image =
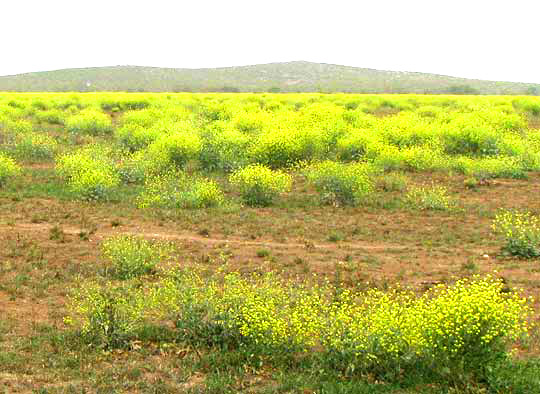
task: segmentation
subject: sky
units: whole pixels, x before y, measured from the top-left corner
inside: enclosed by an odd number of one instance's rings
[[[537,0],[490,1],[478,0],[429,0],[310,1],[294,0],[251,1],[163,0],[103,0],[6,1],[0,3],[0,75],[68,68],[122,65],[133,65],[180,68],[223,67],[300,60],[397,71],[417,71],[471,78],[540,83],[540,55],[538,49],[539,40],[540,4]]]

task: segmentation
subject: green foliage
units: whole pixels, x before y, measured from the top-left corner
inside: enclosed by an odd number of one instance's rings
[[[199,159],[202,168],[208,171],[214,171],[219,170],[229,172],[236,170],[246,165],[248,161],[248,157],[247,153],[249,142],[249,137],[236,130],[228,128],[216,127],[203,133],[203,144],[200,152]]]
[[[72,133],[96,136],[99,135],[106,135],[112,133],[113,129],[112,122],[108,115],[95,110],[88,109],[70,117],[65,121],[66,130]]]
[[[40,111],[36,112],[35,117],[39,122],[52,124],[55,125],[63,125],[65,121],[65,114],[61,110],[55,109],[45,111]]]
[[[531,98],[520,98],[514,100],[512,104],[519,110],[520,110],[534,116],[540,116],[540,100]]]
[[[8,180],[20,174],[21,170],[20,166],[12,159],[0,153],[0,187],[5,185]]]
[[[267,167],[258,165],[251,165],[236,171],[230,176],[229,180],[239,191],[245,203],[251,206],[266,206],[271,205],[274,199],[281,194],[290,190],[292,183],[292,177],[285,173],[277,170],[273,170]]]
[[[455,160],[453,164],[453,167],[466,175],[472,176],[479,180],[484,180],[496,178],[500,178],[523,179],[527,177],[522,164],[517,158],[509,157],[499,157],[485,158],[473,160],[465,157],[462,157]]]
[[[494,155],[499,153],[499,146],[502,138],[502,134],[497,132],[497,130],[483,120],[480,116],[472,114],[457,116],[449,123],[447,128],[443,130],[441,135],[446,153],[460,155],[469,155],[473,156]]]
[[[376,184],[377,188],[381,189],[388,192],[401,192],[406,190],[409,180],[405,174],[399,173],[391,173],[383,175],[376,180]]]
[[[540,257],[540,220],[537,216],[533,216],[530,212],[508,211],[502,211],[496,215],[492,225],[493,230],[504,237],[505,243],[503,250],[507,253],[511,255],[526,259]]]
[[[368,152],[369,146],[380,141],[380,139],[374,132],[367,130],[356,130],[340,139],[337,141],[336,148],[339,159],[343,161],[357,161],[363,159],[367,152]]]
[[[141,290],[127,284],[115,285],[109,283],[102,285],[95,283],[87,283],[72,292],[69,305],[70,315],[64,320],[67,324],[72,325],[80,329],[83,336],[87,341],[106,348],[123,347],[127,346],[130,340],[134,338],[143,321],[145,307],[145,299]]]
[[[285,130],[273,130],[262,133],[252,145],[249,153],[253,161],[259,164],[272,168],[282,168],[289,167],[297,163],[315,158],[321,154],[323,150],[323,136],[316,132],[312,132],[305,130],[283,129]]]
[[[148,146],[148,151],[151,156],[161,159],[164,158],[167,162],[172,164],[179,168],[183,168],[189,161],[197,158],[202,148],[202,143],[200,137],[195,134],[184,132],[177,132],[177,133],[161,136],[154,142]]]
[[[172,250],[171,245],[163,242],[152,242],[140,237],[125,235],[121,235],[105,240],[102,244],[102,252],[104,256],[112,265],[110,272],[118,279],[128,279],[154,272],[156,265],[170,257]]]
[[[58,149],[58,144],[55,139],[46,134],[33,132],[15,135],[12,141],[8,144],[4,150],[14,157],[20,160],[26,161],[49,160],[53,158]]]
[[[4,120],[0,119],[0,130],[7,134],[14,135],[31,133],[33,129],[32,123],[26,120],[22,119],[12,120],[8,118]]]
[[[310,353],[315,356],[319,355],[324,367],[348,374],[368,374],[378,377],[399,379],[408,372],[419,372],[432,380],[434,375],[457,384],[466,382],[469,376],[482,380],[491,369],[507,358],[506,345],[528,331],[527,323],[531,310],[529,302],[518,293],[503,292],[504,282],[490,276],[461,280],[452,285],[439,285],[421,295],[397,287],[386,291],[373,289],[366,292],[340,291],[328,284],[305,286],[282,281],[272,273],[243,277],[235,273],[228,274],[222,279],[205,279],[193,270],[175,271],[156,286],[149,297],[164,316],[174,319],[181,337],[196,346],[200,344],[242,348],[251,354],[261,352],[273,357],[294,352]]]
[[[212,207],[223,205],[225,200],[224,195],[217,183],[211,180],[203,178],[192,178],[181,172],[173,171],[148,178],[145,183],[143,191],[138,199],[138,207],[143,208],[158,207],[162,208],[179,209],[196,209]]]
[[[67,154],[57,158],[56,169],[59,174],[66,179],[72,192],[79,198],[84,200],[91,201],[106,200],[110,198],[111,194],[120,183],[120,179],[114,166],[101,150],[93,150],[91,149],[81,150],[71,154]]]
[[[374,169],[370,166],[365,164],[354,164],[348,165],[336,162],[326,161],[321,163],[310,166],[306,171],[306,175],[308,180],[315,188],[319,193],[324,203],[336,205],[358,205],[373,193],[374,189],[370,174]]]
[[[424,210],[442,210],[444,211],[453,209],[457,204],[449,197],[446,187],[434,185],[430,187],[412,187],[407,193],[405,197],[407,204],[413,208]]]
[[[105,111],[124,110],[140,110],[148,107],[150,104],[149,100],[148,100],[143,97],[138,98],[125,96],[123,97],[112,96],[108,98],[101,99],[100,104],[101,109]]]
[[[119,143],[128,150],[132,152],[138,151],[145,148],[160,137],[160,133],[154,129],[130,123],[123,126],[115,130],[114,134]]]

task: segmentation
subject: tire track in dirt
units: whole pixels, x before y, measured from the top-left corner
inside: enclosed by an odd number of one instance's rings
[[[351,242],[327,243],[314,243],[308,240],[302,243],[283,243],[272,241],[254,241],[230,238],[214,238],[190,234],[171,233],[150,231],[130,230],[105,230],[99,227],[96,231],[90,235],[91,239],[101,239],[116,235],[131,235],[164,240],[171,240],[197,242],[205,244],[224,244],[254,247],[268,247],[285,249],[292,248],[337,249],[382,251],[390,249],[397,250],[404,250],[410,246],[396,244],[376,242]],[[35,223],[21,223],[8,226],[4,225],[0,227],[0,231],[8,230],[12,232],[49,232],[54,226],[49,224]],[[78,235],[84,232],[88,233],[87,229],[68,226],[60,226],[60,228],[65,234],[72,235]]]

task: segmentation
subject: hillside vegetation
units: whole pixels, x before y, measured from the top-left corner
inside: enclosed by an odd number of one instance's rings
[[[68,69],[24,74],[0,77],[0,91],[34,92],[43,91],[53,92],[68,91],[129,91],[152,92],[330,92],[371,93],[494,94],[519,94],[536,95],[540,93],[540,84],[487,81],[461,78],[426,73],[386,71],[337,65],[295,61],[236,67],[196,69],[180,69],[149,67],[125,66]]]
[[[80,393],[297,394],[525,394],[540,393],[540,198],[540,97],[506,96],[303,94],[87,93],[2,93],[0,101],[0,392],[54,394]]]

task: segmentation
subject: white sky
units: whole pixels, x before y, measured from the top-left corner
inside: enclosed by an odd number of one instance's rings
[[[297,60],[320,62],[388,70],[429,72],[463,77],[540,83],[540,0],[359,0],[353,1],[331,0],[322,1],[280,0],[252,1],[232,0],[141,0],[91,0],[34,0],[0,0],[0,75],[65,68],[116,65],[134,65],[187,68],[231,66]]]

